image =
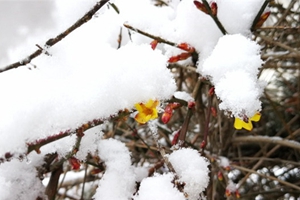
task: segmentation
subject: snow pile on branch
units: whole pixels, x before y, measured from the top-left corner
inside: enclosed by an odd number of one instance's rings
[[[147,178],[142,180],[140,188],[137,195],[135,196],[134,200],[150,200],[154,199],[159,200],[171,199],[180,200],[185,200],[184,192],[188,197],[188,199],[193,200],[199,199],[200,192],[201,194],[207,186],[209,182],[209,177],[208,175],[209,171],[208,167],[209,163],[203,156],[202,158],[196,150],[184,148],[174,151],[170,155],[166,155],[168,159],[174,168],[176,176],[171,172],[162,175],[156,174],[152,177]],[[185,186],[183,186],[183,191],[180,192],[176,187],[176,185],[181,183]]]
[[[98,148],[100,158],[105,162],[106,168],[105,173],[100,181],[95,195],[93,196],[97,199],[124,200],[128,200],[134,192],[135,184],[135,177],[133,169],[131,165],[130,153],[125,145],[119,141],[112,139],[108,139],[106,140],[101,140],[99,143],[99,150]]]
[[[195,200],[199,199],[199,194],[205,190],[208,185],[209,181],[209,177],[208,175],[209,171],[208,167],[209,163],[206,158],[202,157],[196,150],[185,148],[172,152],[168,158],[170,162],[174,168],[176,172],[179,177],[179,181],[185,183],[184,190],[188,195],[188,200]]]
[[[44,198],[45,196],[44,192],[45,188],[42,184],[41,180],[37,176],[36,167],[42,164],[40,163],[36,164],[32,163],[28,163],[24,160],[22,161],[16,160],[12,160],[9,162],[1,164],[0,171],[0,193],[1,199],[5,200],[14,199],[24,199],[24,197],[27,199],[35,199],[38,197]]]
[[[164,200],[168,199],[177,200],[185,200],[183,193],[179,192],[179,190],[175,188],[173,183],[172,182],[174,179],[174,174],[170,173],[166,174],[162,174],[164,175],[156,174],[155,173],[154,177],[150,177],[145,179],[141,182],[141,185],[137,196],[135,196],[134,200],[154,200],[152,199],[159,200]]]
[[[78,126],[94,119],[106,118],[125,108],[132,109],[135,103],[149,100],[150,99],[168,99],[175,92],[175,82],[170,72],[166,67],[167,58],[161,54],[160,50],[153,51],[149,45],[139,45],[129,44],[117,50],[112,49],[108,47],[99,52],[95,51],[88,54],[81,58],[76,58],[82,55],[82,49],[77,48],[67,53],[67,51],[73,46],[69,44],[68,48],[63,48],[55,49],[55,53],[50,60],[46,57],[42,57],[38,62],[41,69],[36,71],[22,70],[22,69],[0,74],[0,88],[4,95],[0,100],[0,130],[2,138],[0,142],[0,155],[4,154],[8,151],[18,150],[24,154],[26,151],[26,142],[31,142]],[[92,44],[87,44],[80,47],[87,48]],[[19,138],[15,140],[10,140],[10,137]],[[17,121],[18,126],[14,125]]]
[[[203,75],[208,76],[214,85],[216,94],[222,102],[219,105],[220,109],[224,110],[232,114],[233,116],[242,118],[244,115],[251,117],[258,111],[261,109],[261,103],[259,99],[262,93],[262,87],[257,78],[258,71],[262,64],[263,63],[260,57],[260,46],[253,41],[239,34],[233,35],[226,35],[220,38],[212,53],[204,62],[202,70]]]

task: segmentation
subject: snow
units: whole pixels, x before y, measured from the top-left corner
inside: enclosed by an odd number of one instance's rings
[[[231,114],[236,117],[241,117],[245,114],[246,116],[251,117],[258,111],[261,109],[261,103],[259,99],[262,93],[262,89],[261,84],[258,80],[257,75],[259,69],[263,63],[260,57],[260,46],[253,41],[240,34],[236,34],[232,35],[226,35],[220,38],[217,44],[209,57],[205,61],[201,70],[202,74],[210,78],[215,87],[215,92],[221,101],[219,108]]]
[[[183,100],[187,102],[191,102],[195,101],[193,97],[189,94],[187,92],[181,91],[176,91],[174,94],[174,96],[175,98]]]
[[[244,114],[250,117],[261,109],[260,97],[263,85],[257,79],[257,73],[262,64],[260,57],[260,46],[249,39],[251,37],[249,28],[263,1],[259,0],[236,1],[232,0],[218,0],[218,16],[229,34],[223,36],[211,17],[196,9],[192,0],[179,1],[175,0],[169,2],[170,7],[155,7],[150,0],[117,0],[112,1],[120,11],[119,15],[112,7],[105,6],[87,23],[83,25],[54,46],[45,48],[52,56],[43,54],[24,67],[0,73],[0,89],[3,94],[0,99],[0,155],[1,159],[8,152],[15,155],[26,154],[27,144],[68,130],[75,129],[83,124],[96,119],[106,119],[124,109],[133,110],[134,104],[154,99],[161,101],[167,100],[173,96],[192,102],[192,97],[184,92],[176,92],[176,85],[172,74],[167,68],[168,57],[178,54],[181,50],[160,43],[155,51],[149,44],[152,39],[132,32],[130,37],[123,23],[127,23],[137,28],[176,43],[186,42],[195,48],[199,55],[197,71],[200,75],[209,78],[214,85],[216,94],[221,101],[220,108],[238,118]],[[100,126],[85,132],[79,151],[75,156],[80,160],[85,160],[86,153],[98,151],[107,168],[95,195],[96,199],[126,200],[132,198],[136,200],[158,199],[168,199],[181,200],[185,199],[183,193],[176,189],[173,184],[174,174],[169,172],[162,175],[157,174],[146,179],[146,168],[136,169],[131,165],[130,152],[123,143],[113,139],[103,140]],[[94,0],[82,1],[62,1],[57,0],[53,3],[48,2],[47,12],[43,13],[34,7],[30,8],[29,3],[23,4],[24,12],[37,12],[39,17],[25,17],[31,24],[23,24],[3,29],[5,36],[1,37],[10,41],[14,39],[17,43],[2,42],[1,51],[8,54],[0,63],[21,61],[25,62],[29,54],[36,50],[36,44],[42,45],[46,40],[60,33],[72,24],[92,7],[98,1]],[[26,162],[13,159],[0,165],[0,193],[2,199],[33,199],[42,194],[45,188],[36,176],[36,167],[41,165],[44,154],[57,152],[61,158],[70,152],[76,140],[76,136],[72,135],[42,147],[40,156],[35,153],[28,154]],[[209,182],[209,162],[193,149],[179,149],[168,156],[180,180],[186,184],[184,190],[188,195],[190,200],[198,199],[200,193],[204,191]],[[140,191],[134,197],[135,181],[141,181]],[[150,123],[153,133],[157,132],[158,120]],[[16,36],[9,34],[17,31],[22,37],[15,40]],[[121,48],[117,40],[121,30],[122,35]],[[19,44],[17,49],[15,45],[22,41],[23,45]],[[189,63],[190,59],[179,63]],[[8,14],[4,9],[1,13]],[[44,17],[47,21],[40,22]]]
[[[99,155],[101,159],[105,162],[106,168],[105,173],[100,181],[95,195],[93,196],[97,199],[125,200],[129,200],[134,192],[135,182],[135,177],[133,171],[133,167],[131,166],[131,162],[129,152],[125,145],[119,141],[112,139],[108,139],[106,140],[102,140],[98,143],[99,145]]]
[[[154,200],[152,199],[159,200],[171,199],[174,200],[185,200],[183,193],[180,193],[178,189],[174,188],[173,184],[171,183],[174,178],[173,174],[170,173],[168,174],[159,175],[161,174],[155,174],[154,177],[150,177],[143,180],[140,186],[139,192],[138,193],[134,198],[134,200]]]
[[[1,186],[0,189],[1,199],[5,200],[16,199],[22,199],[26,196],[26,199],[36,199],[36,197],[45,197],[44,192],[45,188],[42,184],[41,180],[37,176],[36,167],[41,165],[41,161],[33,156],[32,159],[36,162],[30,162],[24,159],[23,161],[17,160],[12,160],[1,165],[0,170],[0,182]]]
[[[203,157],[201,157],[198,151],[192,149],[184,148],[173,152],[168,157],[169,160],[179,177],[179,180],[185,183],[184,190],[188,195],[189,200],[196,200],[199,198],[199,194],[204,191],[207,186],[209,182],[209,177],[208,175],[209,171],[208,167],[209,163],[207,159]]]
[[[92,53],[88,56],[74,60],[73,56],[79,56],[82,52],[71,51],[67,48],[61,48],[54,52],[50,62],[49,57],[44,57],[40,58],[38,66],[42,66],[42,63],[49,63],[48,69],[42,69],[31,72],[22,69],[0,74],[1,91],[7,95],[2,97],[0,107],[1,111],[0,118],[2,122],[0,126],[1,133],[11,133],[3,135],[4,141],[13,136],[20,140],[14,140],[10,143],[2,142],[0,146],[0,155],[11,149],[19,149],[24,152],[26,151],[26,145],[24,141],[29,142],[76,127],[82,123],[101,118],[106,118],[120,110],[127,108],[132,109],[135,103],[145,101],[149,99],[166,99],[172,96],[175,89],[175,83],[171,74],[166,67],[167,58],[162,55],[159,51],[153,51],[149,45],[139,45],[129,44],[117,50],[109,49],[102,53],[100,65],[93,63],[98,63],[99,57],[98,53]],[[120,58],[112,62],[113,56]],[[14,126],[14,122],[18,122],[18,126]],[[137,55],[141,59],[135,59]],[[54,67],[50,71],[51,64]],[[5,86],[10,84],[10,88]]]

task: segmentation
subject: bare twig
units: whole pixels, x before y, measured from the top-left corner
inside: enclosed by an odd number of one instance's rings
[[[179,138],[179,143],[182,147],[183,146],[185,141],[186,135],[188,128],[189,123],[193,113],[193,108],[189,108],[185,118],[185,120],[180,131]],[[193,96],[195,100],[196,101],[199,95],[201,88],[202,79],[198,79],[193,92]]]
[[[135,28],[128,24],[124,24],[125,27],[136,32],[141,34],[145,36],[154,39],[152,40],[156,40],[160,43],[164,43],[169,45],[172,46],[176,47],[176,43],[169,41],[160,37],[156,36],[153,35],[143,31],[139,29]]]
[[[46,47],[50,47],[54,45],[63,39],[76,29],[78,28],[85,23],[89,21],[98,10],[106,4],[109,0],[102,0],[98,2],[97,2],[91,10],[89,11],[82,17],[78,20],[70,27],[63,32],[58,35],[54,38],[49,39],[45,44],[44,46]],[[43,49],[40,48],[34,52],[21,61],[16,62],[5,67],[1,69],[0,68],[0,73],[6,71],[23,66],[31,62],[31,60],[42,54],[43,50]]]
[[[298,51],[295,49],[287,45],[280,42],[278,42],[260,34],[261,35],[257,36],[264,40],[268,43],[272,44],[276,46],[278,46],[291,52],[293,52],[297,55],[295,56],[300,56],[300,51]]]
[[[253,142],[258,143],[258,142],[267,143],[277,144],[282,146],[286,146],[295,149],[300,150],[300,143],[299,143],[295,141],[285,139],[278,137],[274,137],[256,136],[240,136],[238,137],[234,137],[232,140],[233,143],[241,143],[245,142],[249,143]],[[299,133],[300,131],[300,130],[298,131]]]
[[[208,12],[208,13],[212,18],[218,27],[219,29],[223,34],[224,35],[228,34],[227,33],[227,32],[222,24],[219,20],[217,16],[218,15],[214,15],[210,6],[206,0],[202,0],[202,1]]]
[[[290,187],[295,189],[299,191],[300,189],[300,187],[296,185],[282,180],[272,176],[270,176],[263,174],[256,172],[258,171],[253,170],[243,167],[235,165],[230,165],[236,169],[238,169],[249,173],[256,174],[262,177],[276,181],[277,181],[282,184]]]

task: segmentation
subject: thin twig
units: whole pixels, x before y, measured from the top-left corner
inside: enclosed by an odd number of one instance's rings
[[[179,142],[180,146],[183,146],[185,142],[186,135],[188,128],[189,123],[193,113],[193,108],[189,108],[186,115],[185,120],[180,131],[179,138]],[[196,84],[192,95],[193,95],[195,101],[196,101],[199,95],[201,88],[202,79],[198,79]]]
[[[260,19],[260,18],[268,4],[269,4],[270,0],[265,0],[265,1],[257,14],[255,18],[251,27],[251,31],[254,31],[256,25]]]
[[[230,165],[236,169],[240,169],[239,170],[254,174],[256,174],[262,177],[276,181],[277,181],[282,184],[290,187],[295,189],[299,191],[300,189],[300,187],[296,185],[282,180],[275,177],[266,175],[264,174],[259,173],[256,171],[243,167],[235,165]]]
[[[252,142],[257,143],[259,142],[277,144],[282,146],[286,146],[295,149],[300,150],[300,143],[299,143],[295,141],[285,139],[278,137],[274,137],[256,136],[241,136],[237,137],[234,137],[232,140],[233,143],[241,143],[245,142],[250,143]],[[300,130],[299,131],[300,133]]]
[[[45,44],[44,46],[48,48],[54,45],[63,39],[76,29],[78,28],[85,23],[89,21],[98,10],[106,4],[109,0],[102,0],[98,2],[97,2],[91,10],[86,13],[83,17],[78,20],[70,27],[63,32],[58,35],[54,38],[49,39]],[[6,71],[23,66],[29,63],[35,58],[42,54],[43,50],[39,48],[39,49],[25,58],[21,61],[16,62],[5,67],[1,69],[0,68],[0,73]]]
[[[289,46],[284,44],[271,39],[272,38],[269,38],[260,34],[260,35],[257,36],[264,40],[268,43],[272,44],[276,46],[278,46],[291,52],[293,52],[297,55],[295,56],[300,56],[300,51],[298,51],[295,49]]]
[[[223,34],[224,35],[228,34],[227,33],[226,29],[224,27],[220,21],[219,20],[217,16],[218,15],[215,15],[213,14],[210,6],[206,0],[202,0],[202,1],[208,12],[208,13],[212,18],[220,30]]]
[[[153,35],[143,31],[139,29],[135,28],[128,24],[124,24],[125,27],[136,32],[141,34],[145,36],[153,39],[156,40],[160,43],[168,44],[168,45],[176,47],[177,46],[176,43],[169,41],[160,37],[156,36]]]

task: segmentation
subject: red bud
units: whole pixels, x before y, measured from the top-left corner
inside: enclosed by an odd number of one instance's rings
[[[69,162],[72,167],[73,170],[77,170],[80,169],[80,162],[77,158],[73,157],[71,157],[70,159],[69,157]]]
[[[226,189],[225,194],[228,198],[229,197],[231,196],[231,191],[228,189]]]
[[[204,4],[198,1],[194,1],[194,6],[195,4],[196,8],[205,13],[208,14],[208,10],[206,8]]]
[[[217,176],[219,181],[222,181],[223,179],[223,173],[220,171],[219,170]]]
[[[212,15],[216,16],[217,14],[218,7],[216,2],[212,2],[210,6],[211,7]]]
[[[171,56],[173,57],[169,58],[168,62],[171,63],[178,62],[176,61],[184,60],[190,57],[192,55],[189,53],[183,52],[185,53],[182,53],[176,56]]]
[[[170,120],[172,116],[172,112],[170,113],[166,112],[165,111],[162,115],[161,119],[164,124],[167,124]]]
[[[223,168],[227,171],[230,171],[231,169],[231,167],[229,166],[227,166]]]
[[[180,131],[181,130],[177,131],[177,132],[174,136],[174,137],[172,141],[172,145],[176,145],[178,142]]]
[[[207,142],[203,140],[200,145],[201,150],[202,149],[206,149],[205,148],[207,144],[205,143]]]
[[[213,96],[215,92],[215,88],[213,87],[211,87],[208,92],[208,96]]]
[[[215,108],[216,107],[211,107],[211,113],[213,117],[216,117],[217,116],[217,112]]]
[[[157,40],[153,40],[150,44],[152,49],[155,50],[158,44],[158,41]]]
[[[188,104],[188,108],[190,109],[194,108],[196,104],[195,103],[194,101],[189,101]]]
[[[181,43],[177,45],[177,47],[183,50],[187,51],[191,53],[195,51],[195,48],[186,43]]]
[[[165,110],[163,114],[162,113],[162,117],[161,119],[164,124],[168,123],[172,116],[173,110],[172,103],[168,104],[165,108]]]
[[[269,17],[270,13],[271,12],[265,12],[265,13],[261,15],[259,20],[258,21],[255,26],[255,28],[260,28],[267,19]]]

